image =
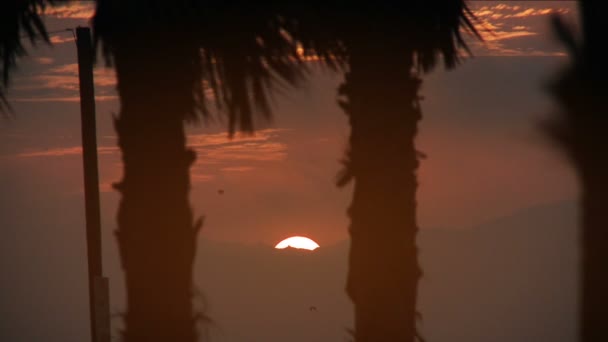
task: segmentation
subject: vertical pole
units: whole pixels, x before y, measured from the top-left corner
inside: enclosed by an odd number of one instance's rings
[[[86,226],[89,298],[91,338],[92,342],[104,342],[99,339],[98,313],[96,299],[100,292],[98,284],[102,276],[100,206],[98,182],[97,148],[96,137],[96,122],[93,75],[93,49],[90,29],[86,27],[77,27],[76,32],[76,38],[78,57],[79,83],[80,93],[82,142],[83,151],[84,183]]]

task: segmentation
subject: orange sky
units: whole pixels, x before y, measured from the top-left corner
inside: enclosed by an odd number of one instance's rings
[[[418,219],[421,228],[420,259],[424,272],[419,288],[422,334],[432,341],[530,341],[574,339],[576,326],[575,272],[578,264],[574,208],[578,189],[574,173],[561,153],[539,132],[538,123],[555,109],[543,86],[567,60],[549,32],[548,16],[558,12],[575,22],[576,4],[570,1],[471,1],[486,43],[471,42],[475,57],[449,72],[438,70],[424,78],[421,126],[416,147],[427,155],[419,170]],[[273,123],[258,123],[256,135],[228,140],[222,123],[188,127],[189,143],[199,156],[192,170],[191,202],[195,215],[206,215],[198,246],[194,280],[203,294],[194,299],[213,320],[220,340],[264,341],[287,340],[296,334],[300,341],[313,341],[317,335],[344,338],[352,324],[352,306],[345,293],[348,221],[346,215],[352,188],[339,189],[333,184],[348,140],[348,122],[336,103],[336,90],[342,76],[315,68],[308,86],[276,96]],[[80,342],[88,337],[85,233],[76,52],[71,32],[53,33],[53,48],[40,45],[22,60],[7,94],[17,117],[0,121],[0,224],[4,232],[0,244],[0,272],[5,280],[0,292],[0,340],[49,340]],[[104,272],[110,277],[112,329],[118,335],[125,306],[124,283],[114,234],[118,195],[109,185],[121,179],[121,163],[111,116],[119,111],[113,71],[98,65],[95,72],[97,102]],[[50,32],[86,24],[92,12],[92,2],[70,2],[49,11],[46,19]],[[269,248],[290,235],[307,235],[322,246],[306,259]]]
[[[485,44],[472,42],[475,57],[453,72],[438,71],[427,78],[424,85],[423,120],[417,146],[429,156],[420,169],[419,220],[421,228],[466,228],[531,205],[575,198],[576,180],[561,158],[537,132],[536,125],[540,117],[550,111],[550,103],[539,86],[564,57],[562,51],[549,35],[547,22],[550,14],[557,13],[574,18],[575,3],[554,1],[473,2],[471,6],[479,19],[478,26],[486,40]],[[346,212],[351,189],[338,190],[333,184],[348,137],[347,121],[335,103],[335,91],[341,76],[318,71],[305,89],[277,97],[275,107],[276,121],[272,124],[262,124],[255,136],[227,140],[221,124],[190,128],[189,144],[196,149],[199,156],[192,170],[192,203],[197,215],[207,215],[207,223],[202,235],[211,239],[272,244],[289,235],[308,235],[323,245],[346,239]],[[48,193],[37,195],[67,205],[82,195],[75,48],[69,32],[53,34],[54,47],[34,50],[21,66],[9,94],[19,116],[13,123],[0,125],[0,168],[3,176],[23,185],[23,195],[28,196],[27,177],[41,177],[47,180]],[[110,116],[118,110],[113,71],[99,67],[95,70],[98,111],[101,184],[105,230],[113,230],[117,198],[109,184],[120,179],[120,161]],[[92,12],[91,4],[71,3],[49,11],[47,20],[50,30],[84,24]]]

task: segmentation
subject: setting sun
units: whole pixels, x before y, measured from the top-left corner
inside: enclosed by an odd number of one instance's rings
[[[293,236],[283,240],[274,247],[277,249],[284,249],[288,247],[291,247],[299,249],[315,250],[315,249],[320,247],[316,242],[306,237],[297,236]]]

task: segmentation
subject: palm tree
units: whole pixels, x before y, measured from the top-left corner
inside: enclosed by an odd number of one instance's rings
[[[202,218],[195,222],[188,201],[189,185],[189,166],[194,162],[195,152],[187,148],[183,124],[209,115],[206,104],[204,82],[213,91],[218,107],[228,113],[228,127],[231,135],[236,129],[252,133],[253,127],[252,115],[256,112],[268,117],[271,111],[265,94],[278,84],[294,85],[303,78],[302,65],[292,40],[285,36],[271,1],[262,5],[238,0],[207,3],[203,1],[173,2],[98,0],[94,21],[96,40],[101,41],[106,61],[116,68],[121,109],[115,123],[124,164],[124,179],[115,186],[122,195],[118,215],[117,238],[126,280],[127,298],[126,328],[123,333],[124,341],[196,341],[195,323],[201,314],[192,310],[192,269],[196,244],[196,234],[202,225]],[[53,0],[17,0],[0,2],[0,52],[3,81],[0,87],[0,112],[9,109],[3,92],[18,58],[26,52],[20,40],[22,32],[33,42],[40,37],[48,42],[48,36],[40,16],[45,5]]]
[[[351,245],[349,255],[349,270],[346,289],[355,306],[355,338],[356,342],[379,341],[413,341],[421,338],[416,328],[416,308],[417,286],[421,272],[417,259],[416,235],[418,230],[416,220],[416,207],[417,171],[420,156],[415,147],[414,141],[421,114],[419,90],[422,82],[419,76],[420,72],[430,72],[440,57],[449,69],[457,64],[460,48],[467,48],[458,30],[463,26],[475,32],[464,0],[438,1],[387,1],[350,3],[335,1],[328,5],[314,2],[301,12],[293,25],[293,34],[307,48],[331,61],[344,62],[348,68],[344,82],[339,88],[340,104],[349,118],[351,128],[350,145],[344,162],[345,167],[338,179],[338,185],[343,186],[352,180],[354,184],[353,200],[349,208]]]
[[[265,93],[280,80],[293,85],[303,77],[294,44],[283,36],[271,6],[254,6],[244,1],[225,1],[218,5],[194,1],[185,3],[99,0],[94,21],[97,38],[102,41],[106,60],[116,67],[121,105],[121,111],[115,122],[124,163],[124,178],[116,187],[122,195],[118,216],[117,236],[126,277],[128,304],[124,337],[126,341],[153,341],[158,340],[191,341],[196,340],[195,319],[200,316],[192,310],[192,265],[195,251],[196,233],[202,224],[202,219],[194,222],[188,201],[189,183],[188,169],[195,157],[195,153],[185,147],[184,121],[196,121],[199,115],[208,116],[202,82],[207,82],[217,98],[216,103],[229,114],[228,126],[231,134],[237,129],[249,132],[253,130],[252,114],[257,111],[266,116],[271,115]],[[20,39],[23,30],[33,43],[39,37],[49,40],[40,15],[48,0],[15,1],[0,2],[0,52],[3,81],[0,90],[0,111],[8,110],[3,91],[17,58],[26,52]]]
[[[577,173],[581,187],[581,283],[580,342],[595,342],[608,340],[608,328],[604,322],[608,314],[608,220],[606,214],[606,195],[608,188],[606,177],[608,173],[608,155],[604,139],[606,126],[608,128],[608,112],[605,101],[608,94],[608,72],[603,52],[604,42],[603,14],[608,8],[605,2],[583,0],[579,2],[582,16],[582,39],[575,38],[574,30],[567,27],[558,17],[553,18],[556,32],[569,51],[571,63],[552,84],[551,93],[561,107],[560,113],[545,126],[549,133],[564,150],[570,159]]]
[[[302,76],[294,44],[280,29],[280,18],[274,15],[273,8],[240,0],[216,2],[190,1],[184,2],[131,0],[98,0],[94,23],[96,38],[101,41],[106,59],[116,70],[121,109],[114,121],[123,161],[124,177],[115,187],[122,196],[119,206],[116,232],[126,284],[127,308],[123,337],[126,342],[160,341],[193,342],[197,340],[196,319],[200,315],[194,312],[192,304],[192,276],[197,234],[203,223],[202,219],[194,220],[188,197],[190,185],[189,168],[195,160],[195,152],[187,148],[184,123],[209,115],[203,83],[208,84],[214,95],[216,103],[227,111],[230,134],[238,129],[250,132],[253,128],[251,117],[254,111],[269,115],[266,93],[272,86],[275,78],[294,85]]]
[[[52,3],[52,0],[9,0],[0,2],[0,72],[2,79],[0,82],[0,113],[5,113],[10,109],[5,94],[5,88],[9,85],[11,71],[16,67],[17,59],[26,54],[26,50],[22,42],[23,35],[29,39],[32,44],[41,39],[49,44],[49,37],[40,16],[47,4]]]

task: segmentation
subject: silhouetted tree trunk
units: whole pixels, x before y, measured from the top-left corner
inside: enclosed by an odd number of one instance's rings
[[[608,327],[605,322],[608,315],[608,214],[607,198],[608,190],[608,152],[605,141],[605,131],[608,126],[608,109],[605,103],[608,88],[593,87],[590,79],[578,78],[584,74],[573,71],[577,75],[571,74],[561,80],[558,89],[558,97],[565,109],[563,116],[552,126],[552,132],[567,151],[577,172],[580,186],[580,230],[581,262],[580,266],[581,278],[580,317],[579,325],[581,342],[591,342],[608,341]]]
[[[579,153],[579,173],[582,185],[583,238],[582,320],[581,324],[582,342],[591,342],[608,341],[608,328],[606,321],[608,314],[608,214],[607,198],[608,190],[608,150],[605,140],[606,128],[608,128],[608,107],[605,102],[608,97],[608,65],[605,59],[605,45],[606,34],[604,17],[608,7],[607,2],[589,1],[582,1],[584,39],[582,53],[583,58],[582,65],[579,66],[584,85],[577,90],[583,94],[580,110],[570,115],[583,116],[578,121],[587,121],[589,128],[580,132],[584,147]]]
[[[355,306],[355,341],[360,342],[374,341],[411,342],[416,339],[416,302],[418,281],[421,274],[417,259],[416,237],[417,233],[416,212],[417,169],[419,164],[414,144],[418,122],[421,116],[417,94],[421,81],[411,73],[412,61],[410,53],[393,49],[374,39],[370,39],[352,48],[349,63],[350,69],[340,90],[346,101],[341,104],[350,119],[351,133],[347,164],[339,185],[345,184],[351,177],[354,181],[354,190],[352,202],[348,212],[351,219],[350,232],[351,239],[347,292]]]
[[[608,316],[608,221],[606,199],[608,192],[608,181],[606,177],[608,173],[608,158],[605,144],[603,150],[603,156],[598,156],[598,165],[586,167],[581,173],[582,193],[582,224],[583,228],[582,239],[582,269],[583,273],[582,284],[582,311],[581,328],[582,342],[596,342],[608,340],[608,328],[605,321]],[[604,119],[601,127],[607,127],[608,121]],[[604,109],[604,115],[608,115],[608,111]]]
[[[192,304],[193,266],[196,243],[196,234],[201,225],[194,223],[188,197],[190,184],[189,168],[195,159],[194,151],[187,149],[183,122],[192,109],[192,82],[200,82],[200,77],[191,73],[191,61],[196,60],[199,52],[196,46],[179,40],[179,36],[168,33],[147,32],[145,36],[132,35],[114,45],[113,57],[117,74],[121,108],[115,123],[124,165],[124,175],[122,181],[114,186],[122,193],[118,214],[118,228],[116,232],[126,282],[127,306],[123,336],[125,342],[149,342],[153,341],[192,342],[198,341]]]
[[[605,321],[608,316],[608,211],[607,201],[608,187],[608,153],[605,136],[608,125],[608,107],[605,102],[608,95],[608,68],[603,51],[605,43],[604,15],[608,9],[608,4],[603,1],[581,1],[582,27],[582,41],[559,19],[554,22],[557,33],[568,49],[572,58],[572,64],[564,71],[553,85],[552,90],[562,109],[561,113],[548,126],[551,134],[565,150],[572,162],[578,175],[581,188],[581,287],[580,310],[580,342],[593,342],[608,341],[608,326]]]

